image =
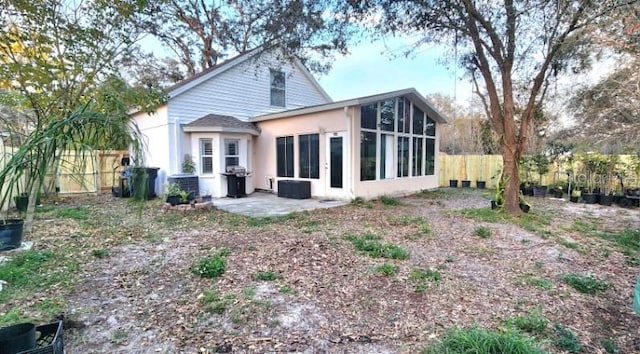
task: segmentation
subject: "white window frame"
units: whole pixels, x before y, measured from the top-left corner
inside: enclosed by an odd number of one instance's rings
[[[201,169],[200,167],[201,174],[213,174],[213,139],[207,138],[199,138],[200,152],[200,163]],[[207,142],[210,146],[210,154],[206,154],[206,150],[205,145]],[[205,171],[205,166],[210,166],[212,171]],[[210,163],[208,164],[205,163],[205,159],[210,159]]]
[[[224,165],[225,171],[228,166],[227,163],[227,158],[237,158],[238,164],[236,165],[240,165],[240,151],[239,153],[240,143],[239,145],[240,140],[238,139],[224,139]],[[228,154],[228,146],[231,144],[235,144],[235,150],[236,154],[230,155],[232,154]]]

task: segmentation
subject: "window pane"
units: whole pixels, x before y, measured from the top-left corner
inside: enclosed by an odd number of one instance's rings
[[[299,178],[310,178],[310,152],[309,139],[309,135],[300,135],[299,138]]]
[[[319,177],[319,134],[312,134],[310,137],[310,178],[318,179]]]
[[[414,105],[413,116],[413,134],[418,135],[423,135],[424,133],[424,112]]]
[[[395,99],[390,99],[392,100],[387,100],[382,102],[380,107],[381,113],[380,112],[381,119],[380,124],[381,122],[381,129],[384,131],[394,131],[394,121],[395,113],[394,115],[395,107]]]
[[[389,134],[382,134],[380,144],[380,179],[390,178],[394,178],[393,150],[393,135]]]
[[[376,133],[363,131],[360,135],[361,135],[361,144],[360,148],[361,152],[360,171],[360,181],[371,180],[375,180],[376,176]]]
[[[236,140],[225,140],[225,155],[238,155],[238,141]]]
[[[201,171],[202,174],[209,174],[213,173],[213,161],[212,157],[213,153],[212,148],[213,144],[211,139],[200,139]]]
[[[293,136],[287,137],[280,137],[276,138],[276,142],[277,174],[278,177],[293,177]]]
[[[398,137],[398,150],[397,173],[397,177],[404,177],[408,176],[409,151],[409,137]]]
[[[436,126],[435,121],[431,118],[427,116],[427,122],[425,132],[426,135],[429,136],[435,137],[436,130]]]
[[[239,158],[237,157],[225,157],[225,167],[231,166],[235,166],[239,165]]]
[[[404,110],[405,124],[404,124],[402,132],[407,133],[411,132],[410,131],[410,119],[411,103],[408,99],[404,98],[403,97],[404,105]]]
[[[422,174],[423,149],[423,144],[424,138],[413,138],[413,155],[412,159],[413,163],[412,168],[412,176],[421,176]]]
[[[285,76],[283,72],[271,69],[270,72],[270,84],[271,92],[270,103],[274,106],[285,107]]]
[[[397,115],[397,132],[403,132],[404,127],[405,123],[405,111],[404,98],[398,98]]]
[[[319,178],[319,134],[312,134],[308,135],[299,135],[299,158],[300,178]]]
[[[434,175],[435,159],[435,139],[426,138],[426,157],[425,174],[428,175]]]
[[[377,103],[368,105],[361,106],[361,128],[370,129],[376,129],[377,113]]]

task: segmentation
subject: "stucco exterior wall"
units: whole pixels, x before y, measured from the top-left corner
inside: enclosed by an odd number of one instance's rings
[[[311,193],[313,197],[325,197],[327,186],[326,182],[327,176],[327,158],[326,154],[327,142],[327,137],[335,132],[347,132],[349,119],[343,108],[333,110],[287,118],[277,119],[257,123],[261,130],[261,135],[255,139],[256,143],[254,154],[255,166],[254,183],[256,188],[260,189],[277,191],[277,181],[281,179],[286,180],[306,180],[311,182]],[[319,132],[319,179],[299,178],[298,136],[302,134],[313,134]],[[294,177],[277,177],[276,138],[284,136],[294,136]]]
[[[164,184],[171,167],[171,148],[172,141],[170,131],[172,125],[168,123],[167,110],[167,106],[165,105],[158,108],[156,112],[150,114],[139,112],[132,116],[133,121],[137,124],[143,139],[143,143],[145,147],[144,158],[144,165],[148,167],[155,167],[160,168],[156,182],[156,193],[162,193]],[[132,161],[136,164],[141,164],[137,161]]]

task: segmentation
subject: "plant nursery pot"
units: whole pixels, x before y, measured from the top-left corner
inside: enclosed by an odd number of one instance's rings
[[[495,200],[491,200],[490,203],[491,203],[490,206],[491,204],[491,209],[494,210],[499,208],[499,206],[496,202]]]
[[[577,203],[578,203],[579,199],[579,197],[577,196],[570,196],[569,198],[570,202]]]
[[[452,188],[457,188],[458,184],[458,180],[449,180],[449,187]]]
[[[26,212],[27,210],[29,200],[28,196],[15,196],[14,199],[15,204],[16,208],[19,212]]]
[[[471,184],[471,181],[469,180],[462,180],[461,183],[462,188],[470,188]]]
[[[613,199],[613,195],[609,195],[601,194],[600,193],[598,201],[600,205],[608,206],[612,205]]]
[[[525,213],[528,213],[530,209],[530,206],[528,204],[520,203],[519,206],[521,210]]]
[[[22,323],[0,328],[0,354],[14,354],[36,348],[36,325],[29,323]]]
[[[486,187],[486,181],[476,181],[476,187],[479,189],[485,189]]]
[[[547,188],[546,186],[537,186],[533,187],[533,196],[540,197],[544,197],[546,196]]]
[[[169,195],[171,196],[167,196],[166,202],[170,204],[171,206],[175,206],[181,203],[181,196],[177,195]]]
[[[22,245],[23,225],[24,221],[21,219],[8,219],[4,220],[0,220],[0,251],[10,250],[13,249],[18,248]]]
[[[563,197],[563,191],[558,189],[554,189],[553,192],[553,194],[554,198],[558,198],[559,199]]]
[[[598,195],[594,193],[582,193],[582,197],[586,204],[596,204],[598,199]]]

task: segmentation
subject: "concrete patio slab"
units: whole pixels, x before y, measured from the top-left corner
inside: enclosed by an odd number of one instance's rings
[[[213,198],[213,204],[216,208],[233,213],[254,217],[263,217],[283,215],[306,210],[311,210],[321,208],[329,208],[348,204],[350,201],[342,200],[301,199],[296,199],[280,198],[275,194],[267,192],[255,192],[245,198]]]

